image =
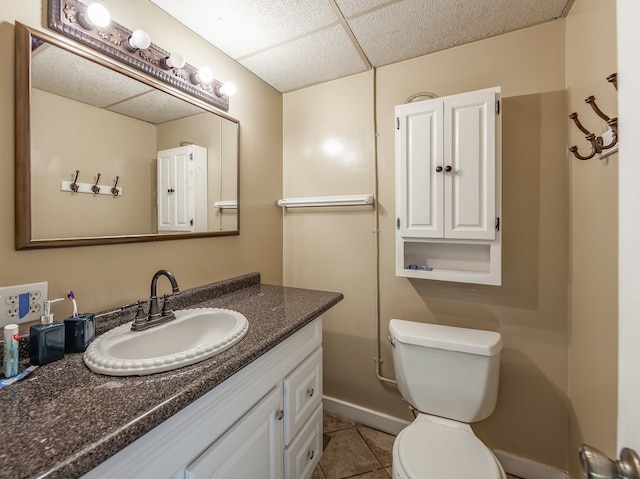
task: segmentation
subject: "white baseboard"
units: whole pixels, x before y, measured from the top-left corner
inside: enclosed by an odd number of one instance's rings
[[[411,423],[408,421],[360,406],[337,399],[325,396],[323,396],[323,407],[325,412],[338,416],[390,434],[396,435],[403,429]]]
[[[525,479],[569,479],[568,472],[522,457],[516,456],[507,452],[495,449],[492,449],[492,451],[507,473]]]
[[[391,416],[383,413],[327,396],[323,396],[323,407],[325,412],[349,420],[359,423],[390,434],[396,435],[403,429],[409,425],[410,421]],[[553,467],[508,453],[500,450],[492,449],[493,452],[507,473],[525,479],[569,479],[568,473]]]

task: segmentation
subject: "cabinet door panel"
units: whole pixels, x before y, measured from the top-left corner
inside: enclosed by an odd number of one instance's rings
[[[294,441],[286,448],[284,452],[285,474],[284,479],[307,479],[313,476],[313,471],[321,456],[323,447],[322,431],[323,432],[322,404],[318,404],[315,410]]]
[[[281,479],[283,475],[283,444],[282,423],[275,416],[282,406],[282,387],[276,387],[255,406],[223,436],[212,445],[186,469],[185,479],[237,479],[241,478],[262,479]]]
[[[495,233],[495,110],[495,93],[490,91],[456,96],[445,100],[444,117],[444,159],[445,165],[453,167],[451,171],[445,173],[445,189],[450,200],[445,204],[444,235],[449,238],[484,239],[495,239]]]
[[[285,407],[284,426],[284,444],[289,444],[300,429],[321,402],[322,394],[322,351],[320,347],[312,354],[291,373],[284,379],[284,403]]]
[[[407,187],[399,190],[400,222],[401,236],[406,237],[443,237],[443,175],[435,170],[442,165],[442,101],[436,100],[404,105],[398,108],[398,139],[397,143],[399,150],[397,157],[401,159],[398,172],[401,184]]]

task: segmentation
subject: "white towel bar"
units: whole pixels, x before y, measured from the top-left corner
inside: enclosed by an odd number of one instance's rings
[[[215,208],[224,209],[236,209],[237,207],[237,201],[235,200],[221,200],[223,201],[218,201],[214,202],[214,206]]]
[[[277,201],[277,205],[282,207],[289,208],[295,207],[346,206],[373,205],[374,201],[374,198],[372,194],[364,194],[362,195],[325,196],[319,197],[310,197],[284,198]]]

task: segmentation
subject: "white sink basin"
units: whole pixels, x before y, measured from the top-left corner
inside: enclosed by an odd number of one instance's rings
[[[131,322],[115,328],[96,338],[89,346],[84,354],[84,362],[92,371],[103,374],[117,376],[145,375],[172,370],[207,359],[231,347],[244,337],[248,329],[248,322],[244,315],[232,310],[213,308],[196,308],[175,311],[176,319],[164,324],[142,331],[131,331]]]

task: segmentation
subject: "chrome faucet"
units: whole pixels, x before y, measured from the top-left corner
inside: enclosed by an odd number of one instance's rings
[[[150,303],[148,314],[145,315],[141,304],[131,327],[131,331],[138,331],[150,328],[167,322],[175,319],[175,314],[171,308],[169,299],[171,295],[165,295],[162,311],[159,309],[157,294],[157,282],[160,276],[166,276],[170,281],[172,288],[172,295],[180,291],[176,280],[173,274],[167,270],[159,270],[154,275],[151,282]]]

